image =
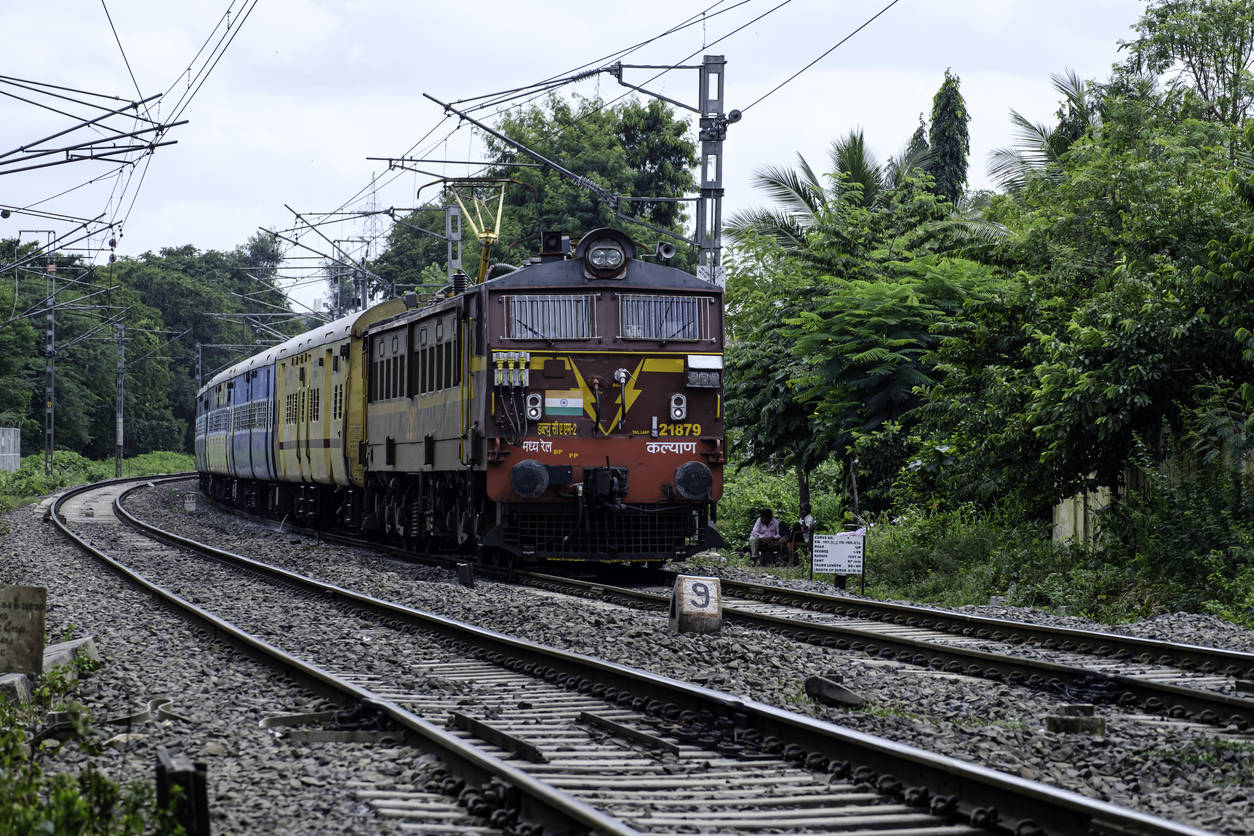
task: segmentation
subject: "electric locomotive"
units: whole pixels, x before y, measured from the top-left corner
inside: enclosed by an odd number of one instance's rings
[[[302,335],[216,375],[199,393],[195,448],[202,489],[218,499],[302,522],[370,532],[418,551],[464,552],[490,563],[573,561],[657,562],[722,544],[712,522],[725,460],[722,420],[723,302],[721,289],[678,269],[638,257],[634,243],[618,230],[600,229],[585,236],[572,251],[565,235],[545,234],[538,259],[474,285],[459,281],[436,297],[393,299]]]

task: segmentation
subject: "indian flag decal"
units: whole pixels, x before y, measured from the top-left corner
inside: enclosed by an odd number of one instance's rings
[[[584,410],[582,392],[577,389],[570,390],[545,390],[545,415],[561,415],[578,416],[583,414]]]

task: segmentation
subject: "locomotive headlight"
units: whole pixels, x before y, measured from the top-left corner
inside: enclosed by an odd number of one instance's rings
[[[529,420],[535,421],[540,419],[542,415],[542,406],[543,398],[541,394],[537,393],[531,393],[526,396],[526,413]]]
[[[671,394],[670,403],[670,415],[672,420],[677,421],[682,421],[687,415],[687,399],[685,395],[680,393]]]
[[[720,387],[723,365],[723,356],[715,354],[690,354],[687,358],[687,386],[694,388],[716,388]]]
[[[628,236],[619,230],[603,228],[588,233],[580,241],[575,251],[575,258],[581,262],[585,279],[599,280],[624,278],[630,262],[636,255],[635,245]]]
[[[687,373],[687,385],[692,388],[718,388],[720,385],[720,372],[715,370],[707,371],[690,369]]]
[[[617,243],[607,243],[595,245],[589,249],[588,262],[593,269],[600,271],[610,271],[615,270],[623,264],[625,256],[623,250]]]

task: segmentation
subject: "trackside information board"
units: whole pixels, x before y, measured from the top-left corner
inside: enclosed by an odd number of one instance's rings
[[[814,534],[812,552],[813,556],[812,571],[819,573],[832,573],[838,575],[861,575],[863,571],[863,563],[865,543],[865,528],[855,531],[836,534]]]

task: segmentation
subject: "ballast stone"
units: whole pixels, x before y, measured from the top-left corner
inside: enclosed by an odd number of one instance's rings
[[[860,695],[838,683],[828,676],[809,676],[805,681],[805,689],[807,696],[825,705],[832,706],[857,707],[863,705],[865,701]]]
[[[17,673],[0,674],[0,700],[5,700],[20,704],[29,701],[31,688],[29,679],[25,674]]]
[[[56,667],[73,663],[80,654],[95,662],[100,662],[101,658],[92,636],[89,636],[52,645],[45,648],[43,658],[43,672],[47,673]]]
[[[58,667],[70,664],[81,654],[94,661],[100,662],[101,658],[94,641],[94,637],[89,636],[49,646],[43,650],[42,670],[45,674]],[[31,680],[26,674],[17,673],[0,674],[0,698],[20,703],[29,701],[31,693]],[[76,676],[71,668],[71,677]]]

